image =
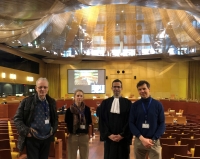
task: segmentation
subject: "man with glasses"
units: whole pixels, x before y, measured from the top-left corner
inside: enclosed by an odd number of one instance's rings
[[[58,123],[58,117],[56,109],[56,104],[55,100],[48,95],[47,96],[48,88],[48,80],[45,78],[39,78],[36,82],[36,86],[35,88],[37,93],[22,100],[20,104],[14,117],[14,122],[18,131],[19,135],[18,144],[17,146],[20,151],[23,151],[24,147],[25,146],[26,146],[26,150],[27,156],[28,159],[48,159],[49,152],[51,141],[55,140],[54,139],[54,135],[57,129]]]
[[[130,109],[131,105],[131,101],[121,96],[122,86],[122,82],[118,79],[117,79],[112,82],[112,85],[113,97],[111,97],[102,101],[100,108],[99,120],[100,136],[100,140],[105,142],[104,143],[104,159],[128,159],[129,157],[130,150],[130,146],[132,138],[128,123]]]

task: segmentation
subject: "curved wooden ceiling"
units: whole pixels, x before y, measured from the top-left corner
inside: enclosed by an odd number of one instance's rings
[[[152,58],[153,56],[171,61],[176,61],[176,55],[184,55],[177,59],[189,60],[194,60],[199,59],[200,47],[200,1],[198,0],[118,0],[47,0],[49,1],[41,0],[0,0],[0,43],[25,53],[34,55],[35,54],[41,55],[45,60],[52,59],[58,62],[54,63],[64,63],[69,60],[78,59],[89,59],[109,60],[111,57],[105,57],[104,53],[109,53],[113,50],[120,50],[119,54],[116,54],[116,59],[118,56],[127,56],[123,58],[126,58],[133,55],[132,60],[142,59],[135,55],[145,55],[141,58]],[[87,52],[99,52],[93,57],[86,57]],[[169,59],[169,52],[174,52],[174,56]],[[149,54],[147,56],[147,49]]]

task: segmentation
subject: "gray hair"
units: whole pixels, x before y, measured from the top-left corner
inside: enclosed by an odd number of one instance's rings
[[[36,87],[39,81],[45,81],[49,84],[48,80],[47,79],[47,78],[40,77],[36,82]]]

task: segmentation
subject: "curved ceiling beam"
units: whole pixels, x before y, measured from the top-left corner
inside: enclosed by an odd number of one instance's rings
[[[185,10],[194,14],[195,15],[200,16],[200,1],[198,0],[162,0],[80,0],[78,1],[84,4],[93,6],[94,5],[98,5],[115,4],[129,4],[137,6],[144,6],[148,7],[157,8],[174,9]]]

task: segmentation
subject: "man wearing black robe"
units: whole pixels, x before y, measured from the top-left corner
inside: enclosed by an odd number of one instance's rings
[[[129,114],[131,105],[131,101],[125,98],[121,97],[122,83],[119,79],[117,79],[112,82],[113,97],[103,100],[100,106],[99,126],[100,128],[100,140],[105,142],[104,143],[104,159],[129,159],[130,149],[130,145],[132,142],[132,137],[131,132],[130,132],[128,123],[129,119]]]

